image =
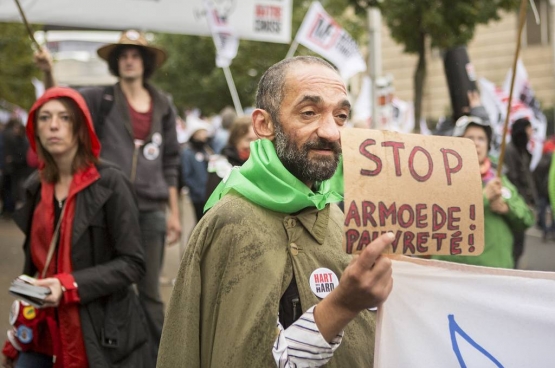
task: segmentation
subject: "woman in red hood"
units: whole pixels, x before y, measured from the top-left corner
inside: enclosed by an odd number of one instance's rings
[[[144,318],[132,285],[140,280],[144,273],[144,261],[139,235],[138,211],[130,184],[121,171],[114,165],[99,160],[100,144],[94,131],[90,114],[82,97],[73,89],[56,87],[49,90],[32,106],[26,128],[31,147],[39,156],[39,171],[26,181],[26,203],[14,216],[14,220],[27,236],[24,245],[25,261],[24,274],[37,277],[33,284],[49,288],[51,292],[42,308],[38,309],[16,301],[12,310],[12,328],[8,333],[9,340],[4,346],[5,365],[18,368],[31,367],[75,368],[98,367],[143,367],[142,351],[147,339]]]

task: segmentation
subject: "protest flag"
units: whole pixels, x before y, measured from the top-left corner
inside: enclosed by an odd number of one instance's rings
[[[304,19],[287,56],[290,57],[295,52],[296,45],[301,44],[311,50],[327,59],[337,67],[343,79],[348,79],[357,73],[362,72],[366,70],[366,64],[359,50],[356,42],[325,10],[319,2],[315,1],[311,5]]]

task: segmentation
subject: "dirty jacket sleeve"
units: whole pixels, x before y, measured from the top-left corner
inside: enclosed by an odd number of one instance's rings
[[[201,367],[200,352],[200,309],[201,287],[200,250],[203,248],[196,230],[190,240],[182,261],[166,314],[157,362],[157,368],[168,368],[184,366],[195,368]]]
[[[159,350],[157,368],[185,367],[196,368],[241,367],[248,361],[254,366],[275,366],[272,354],[272,346],[277,336],[276,322],[280,298],[287,285],[284,281],[284,273],[286,269],[287,254],[277,236],[279,229],[265,225],[253,226],[256,215],[263,221],[271,215],[258,211],[251,205],[227,195],[203,217],[193,232],[184,255],[168,307]],[[267,238],[277,240],[270,242],[266,241],[265,233]]]

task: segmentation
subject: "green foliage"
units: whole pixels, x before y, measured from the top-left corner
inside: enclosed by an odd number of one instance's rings
[[[35,100],[35,92],[31,80],[34,77],[38,77],[40,73],[35,66],[33,60],[33,51],[31,47],[32,44],[23,24],[9,23],[0,23],[0,98],[26,109],[29,109]]]
[[[172,94],[174,101],[180,112],[187,108],[198,107],[206,115],[219,112],[222,108],[228,105],[233,106],[231,95],[222,69],[215,67],[215,47],[211,37],[204,37],[181,35],[158,34],[156,39],[158,44],[168,50],[169,56],[168,61],[155,75],[153,81],[159,87]],[[230,68],[243,108],[253,105],[258,80],[266,68],[284,57],[288,49],[288,45],[274,44],[241,40],[237,56],[234,60]]]
[[[219,112],[225,106],[233,106],[232,100],[223,71],[215,66],[215,47],[211,37],[190,36],[158,33],[156,37],[156,43],[168,51],[168,60],[164,66],[154,74],[153,82],[158,86],[172,95],[175,103],[181,114],[186,108],[198,107],[206,115]],[[290,45],[273,43],[241,40],[237,56],[233,61],[230,68],[243,108],[254,106],[255,95],[258,81],[266,69],[285,57]],[[322,3],[328,13],[355,38],[361,36],[364,31],[364,18],[358,18],[350,16],[345,11],[348,5],[348,0],[323,0]],[[294,37],[312,1],[300,1],[294,0],[292,37]],[[314,54],[300,45],[295,55],[309,55]]]
[[[374,6],[378,5],[394,39],[405,46],[405,51],[411,53],[420,53],[420,34],[425,34],[430,38],[432,47],[444,49],[466,44],[473,38],[476,25],[485,24],[492,20],[499,20],[501,10],[512,10],[518,7],[520,0],[386,0],[379,2],[371,0],[349,0],[351,4],[355,6],[359,13],[366,10],[368,6]]]

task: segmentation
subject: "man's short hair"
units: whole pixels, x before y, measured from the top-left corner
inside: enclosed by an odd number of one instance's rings
[[[143,78],[144,80],[148,80],[153,74],[156,68],[155,60],[155,55],[153,54],[145,48],[140,46],[130,45],[118,45],[110,54],[108,58],[108,64],[111,74],[119,78],[120,77],[119,70],[119,65],[118,61],[121,55],[125,50],[133,48],[137,49],[139,52],[143,61],[143,69],[144,67]]]
[[[256,107],[264,110],[268,112],[273,120],[274,124],[279,124],[279,109],[284,97],[285,89],[285,81],[287,72],[292,65],[300,63],[307,64],[318,64],[327,67],[336,72],[338,71],[330,64],[326,61],[318,57],[310,56],[297,56],[297,57],[285,59],[273,65],[264,73],[259,82],[256,97]]]

